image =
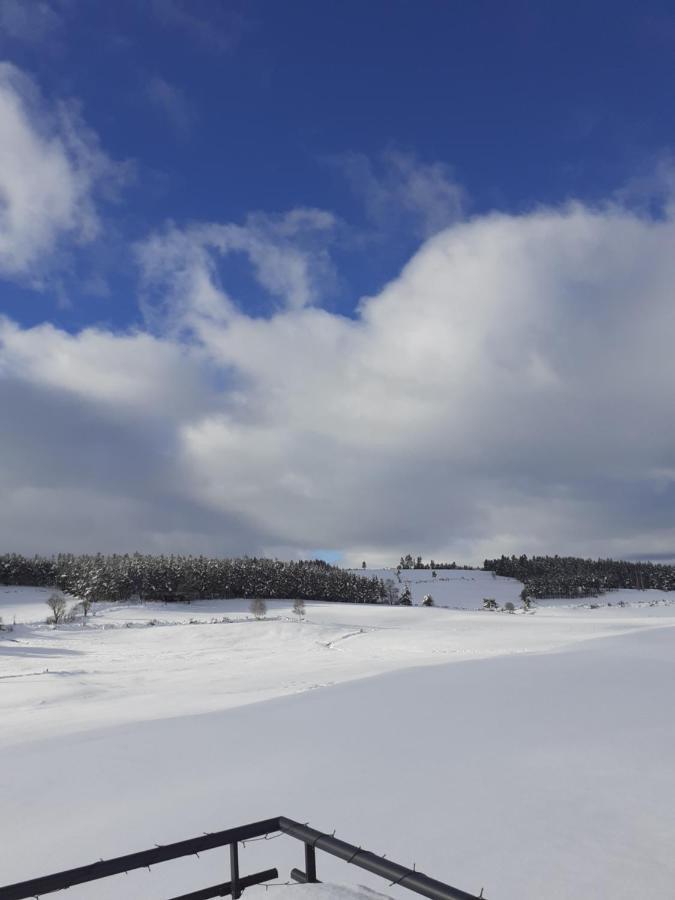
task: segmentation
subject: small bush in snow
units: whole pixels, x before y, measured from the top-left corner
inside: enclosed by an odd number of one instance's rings
[[[514,613],[515,611],[515,607],[513,603],[512,602],[508,602],[504,604],[504,610],[508,612],[509,613]]]
[[[47,623],[57,625],[64,620],[66,613],[66,602],[64,597],[58,592],[53,592],[45,602],[51,611],[51,616],[48,616]]]
[[[267,612],[267,606],[263,598],[255,598],[251,600],[250,607],[250,611],[254,616],[258,620],[264,619]]]
[[[483,609],[488,610],[497,610],[497,602],[495,598],[483,598]]]
[[[81,608],[79,603],[77,603],[72,605],[66,612],[63,618],[63,623],[73,623],[78,617]]]
[[[423,606],[428,607],[434,606],[434,601],[432,595],[428,594],[424,596],[422,603]]]
[[[393,579],[386,579],[383,583],[383,601],[390,605],[395,605],[399,599],[399,590]]]
[[[65,621],[72,622],[78,617],[83,614],[83,610],[81,602],[77,602],[71,606],[66,615]]]
[[[86,624],[86,619],[91,609],[92,605],[92,600],[88,597],[86,597],[81,600],[79,605],[81,609],[84,621],[83,625]]]
[[[305,604],[303,598],[295,598],[293,605],[293,613],[297,616],[299,621],[305,616]]]

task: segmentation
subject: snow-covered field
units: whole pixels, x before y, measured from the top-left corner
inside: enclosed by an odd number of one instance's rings
[[[675,882],[675,720],[672,715],[675,680],[675,606],[668,594],[623,591],[583,604],[540,604],[533,614],[480,612],[484,596],[517,603],[520,584],[479,572],[441,573],[429,584],[430,572],[410,572],[415,599],[432,592],[437,609],[308,604],[305,623],[293,619],[290,602],[268,603],[268,620],[253,621],[246,601],[207,601],[185,605],[97,604],[89,625],[45,626],[47,590],[0,587],[0,614],[15,630],[0,633],[0,884],[274,815],[287,815],[417,867],[442,880],[492,899],[673,897]],[[69,891],[72,898],[166,897],[228,878],[225,850]],[[301,865],[301,847],[289,838],[250,844],[242,853],[242,872],[277,864],[284,879],[292,865]],[[405,895],[385,882],[319,854],[319,877],[363,884],[392,895]]]
[[[407,585],[411,592],[413,603],[421,604],[424,595],[431,595],[436,605],[459,609],[480,609],[484,597],[496,598],[501,605],[509,601],[519,606],[519,595],[523,585],[514,579],[494,575],[490,572],[479,570],[438,570],[435,579],[430,570],[402,570],[398,575],[395,569],[354,569],[354,573],[366,576],[374,576],[384,580],[391,579],[401,593]]]

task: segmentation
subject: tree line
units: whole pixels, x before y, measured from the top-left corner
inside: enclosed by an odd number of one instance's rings
[[[93,601],[123,601],[131,599],[162,601],[181,601],[216,598],[245,598],[322,600],[361,603],[382,603],[387,594],[383,581],[375,577],[368,578],[328,564],[322,560],[286,561],[264,558],[213,558],[175,555],[163,556],[137,554],[118,555],[83,555],[61,554],[50,557],[39,556],[27,557],[17,554],[0,555],[0,584],[53,587],[76,597]]]
[[[422,556],[413,557],[410,553],[401,557],[397,569],[402,570],[420,569],[435,570],[453,570],[457,569],[464,570],[472,570],[474,567],[467,565],[459,565],[455,562],[435,562],[432,558],[428,563],[424,562]]]
[[[485,559],[484,568],[493,571],[497,575],[511,577],[523,582],[524,586],[521,596],[540,599],[558,597],[567,598],[597,596],[602,593],[617,589],[655,589],[665,591],[675,590],[675,566],[648,562],[631,562],[608,559],[585,559],[573,557],[547,556],[503,556],[498,559]]]

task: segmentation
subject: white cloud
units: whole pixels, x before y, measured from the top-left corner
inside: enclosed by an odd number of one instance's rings
[[[182,90],[159,76],[155,75],[150,78],[146,86],[146,94],[149,101],[154,107],[162,113],[179,136],[186,136],[194,122],[194,113]]]
[[[44,101],[34,83],[12,64],[0,63],[0,233],[0,276],[26,279],[38,287],[52,256],[65,240],[76,243],[85,243],[94,239],[100,231],[100,221],[93,198],[94,192],[104,183],[107,190],[121,179],[122,170],[112,164],[99,148],[96,137],[82,122],[74,105],[61,102],[50,108]]]
[[[325,245],[330,240],[335,221],[332,215],[322,210],[299,208],[282,215],[273,216],[260,213],[249,215],[244,225],[210,223],[193,225],[182,231],[171,224],[163,233],[155,235],[139,246],[138,255],[146,291],[146,312],[153,321],[168,321],[175,327],[203,332],[205,325],[223,324],[237,311],[234,299],[229,297],[218,276],[218,260],[232,253],[244,254],[250,264],[254,277],[270,296],[287,308],[298,309],[316,302],[329,288],[333,277],[332,265]]]
[[[248,22],[242,12],[234,4],[215,4],[198,0],[152,0],[151,6],[158,21],[167,28],[175,29],[204,47],[220,52],[231,50],[238,42]]]
[[[48,40],[53,41],[56,36],[60,34],[63,28],[63,22],[59,14],[50,3],[39,0],[29,3],[24,0],[0,0],[0,36],[4,35],[8,38],[31,44],[41,44]]]
[[[189,549],[207,552],[308,552],[315,547],[343,549],[351,559],[390,560],[407,551],[463,560],[493,553],[545,551],[595,554],[659,551],[672,548],[675,456],[675,423],[670,415],[675,399],[674,219],[645,219],[616,204],[597,209],[574,204],[519,216],[494,214],[455,225],[427,241],[396,279],[376,296],[364,299],[354,320],[311,306],[311,279],[294,281],[294,241],[302,224],[331,226],[313,211],[274,219],[253,218],[243,226],[211,225],[169,230],[140,249],[147,281],[170,295],[169,307],[192,335],[187,348],[167,337],[89,332],[70,337],[53,328],[21,329],[6,322],[0,352],[0,380],[12,385],[6,419],[13,439],[0,448],[0,470],[12,497],[43,482],[46,520],[58,494],[66,534],[75,550],[93,543],[80,523],[89,490],[93,510],[101,495],[112,495],[129,516],[110,512],[108,549]],[[247,317],[219,285],[213,253],[244,252],[261,282],[286,304],[266,318]],[[2,514],[0,541],[12,545],[12,518]],[[66,497],[77,491],[72,514]]]
[[[427,238],[462,218],[466,200],[465,192],[455,179],[450,168],[441,162],[423,163],[413,155],[395,150],[389,150],[374,160],[361,153],[348,153],[332,160],[345,174],[353,190],[363,204],[368,218],[381,232],[388,233],[402,227],[410,227],[418,237]]]
[[[58,393],[91,404],[99,410],[111,410],[117,415],[149,417],[182,416],[195,411],[195,396],[202,395],[202,408],[209,390],[199,373],[200,365],[199,355],[168,340],[159,340],[146,333],[117,334],[91,327],[74,336],[49,324],[23,329],[8,319],[0,317],[0,376],[10,380],[18,373],[35,387]]]

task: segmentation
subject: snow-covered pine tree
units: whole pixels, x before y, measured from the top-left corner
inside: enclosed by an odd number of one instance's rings
[[[375,603],[382,599],[382,581],[332,566],[320,560],[286,562],[261,558],[218,559],[184,556],[149,556],[136,553],[131,555],[83,555],[61,554],[51,558],[38,557],[28,558],[15,554],[0,555],[0,583],[52,587],[83,600],[124,601],[134,597],[144,600],[163,600],[168,601],[233,597],[279,599],[297,596],[305,600],[334,600],[344,602]]]
[[[406,584],[404,591],[401,593],[399,601],[398,600],[399,605],[410,606],[412,605],[412,597],[409,585]]]

